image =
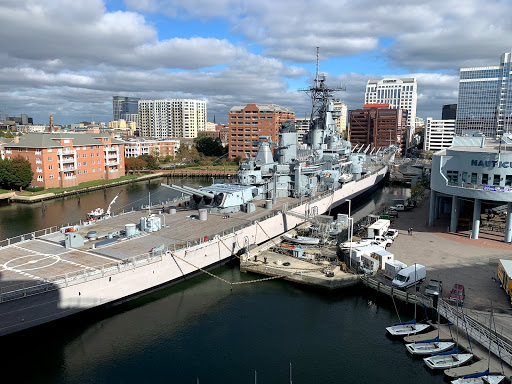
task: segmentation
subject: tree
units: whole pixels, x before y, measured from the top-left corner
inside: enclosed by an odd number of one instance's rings
[[[222,156],[224,153],[224,148],[220,139],[218,138],[214,139],[208,136],[202,135],[194,138],[194,143],[196,147],[198,152],[205,156]]]
[[[125,166],[126,170],[138,170],[145,169],[147,166],[147,162],[139,157],[133,157],[129,158],[125,158]]]
[[[10,189],[26,188],[31,183],[34,173],[31,168],[30,162],[19,155],[18,157],[11,159],[0,160],[0,185],[5,188]]]
[[[147,163],[147,168],[153,170],[158,169],[159,165],[158,158],[152,155],[149,155],[145,154],[138,157]]]
[[[180,162],[190,163],[199,161],[200,157],[200,155],[195,147],[191,147],[190,150],[187,145],[181,145],[176,156],[176,157],[179,161]]]

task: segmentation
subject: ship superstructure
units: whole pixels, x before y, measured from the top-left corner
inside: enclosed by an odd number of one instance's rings
[[[349,142],[343,139],[335,123],[337,113],[334,107],[334,92],[342,89],[327,86],[325,75],[318,73],[318,50],[317,52],[317,71],[313,86],[305,90],[312,100],[312,110],[309,130],[303,139],[303,144],[298,146],[298,134],[293,121],[287,121],[280,126],[278,143],[272,143],[269,137],[261,136],[258,150],[254,159],[248,159],[241,163],[237,176],[237,182],[233,184],[216,184],[198,189],[177,185],[166,186],[190,196],[190,206],[195,209],[206,209],[210,212],[230,213],[240,211],[253,212],[255,201],[265,200],[274,205],[278,199],[284,197],[313,197],[326,191],[341,188],[344,183],[356,181],[380,168],[394,152],[393,148],[386,149],[386,158],[379,152],[367,154],[368,147],[364,152],[362,147],[353,151]],[[274,154],[271,147],[275,147]]]

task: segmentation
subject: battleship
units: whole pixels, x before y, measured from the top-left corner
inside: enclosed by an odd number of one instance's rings
[[[267,137],[261,138],[256,156],[241,162],[235,183],[217,184],[200,188],[163,184],[181,193],[184,198],[161,205],[150,205],[142,210],[112,214],[93,215],[76,225],[50,228],[5,241],[0,249],[0,335],[10,334],[96,308],[117,304],[182,281],[226,263],[255,245],[264,243],[285,233],[315,216],[320,215],[376,187],[386,177],[388,161],[394,156],[394,147],[369,151],[369,146],[352,148],[349,142],[342,139],[334,121],[336,114],[333,103],[334,89],[327,86],[324,75],[318,73],[318,58],[317,71],[313,86],[307,91],[313,101],[309,132],[298,146],[296,128],[291,120],[281,125],[278,142],[274,143]]]

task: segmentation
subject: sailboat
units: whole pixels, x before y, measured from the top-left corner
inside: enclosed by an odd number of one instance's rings
[[[505,379],[505,375],[490,375],[490,362],[491,340],[491,336],[489,333],[489,342],[488,363],[488,367],[486,371],[479,373],[462,377],[452,381],[451,384],[499,384]],[[489,331],[491,331],[492,327],[492,318],[493,312],[491,304],[490,324]]]
[[[415,303],[414,307],[415,311],[414,315],[414,319],[407,322],[403,322],[397,323],[392,326],[386,328],[389,334],[393,336],[405,336],[414,334],[419,333],[424,331],[430,327],[428,324],[417,324],[416,319],[416,312],[417,308],[416,297],[415,293]],[[394,297],[393,300],[394,303]]]
[[[424,361],[427,366],[432,369],[447,369],[457,367],[462,365],[470,361],[473,357],[473,353],[463,354],[459,353],[458,348],[458,314],[457,316],[457,345],[454,349],[444,352],[435,354],[430,357],[424,358]]]
[[[440,330],[440,315],[438,310],[438,333],[437,337],[428,340],[418,341],[414,343],[406,344],[407,351],[414,355],[430,355],[447,351],[454,347],[455,343],[452,341],[439,342]]]

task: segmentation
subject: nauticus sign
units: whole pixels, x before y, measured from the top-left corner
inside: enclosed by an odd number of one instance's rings
[[[506,161],[491,161],[475,160],[471,160],[471,166],[485,167],[490,168],[497,168],[495,167],[502,168],[512,168],[512,162]]]

